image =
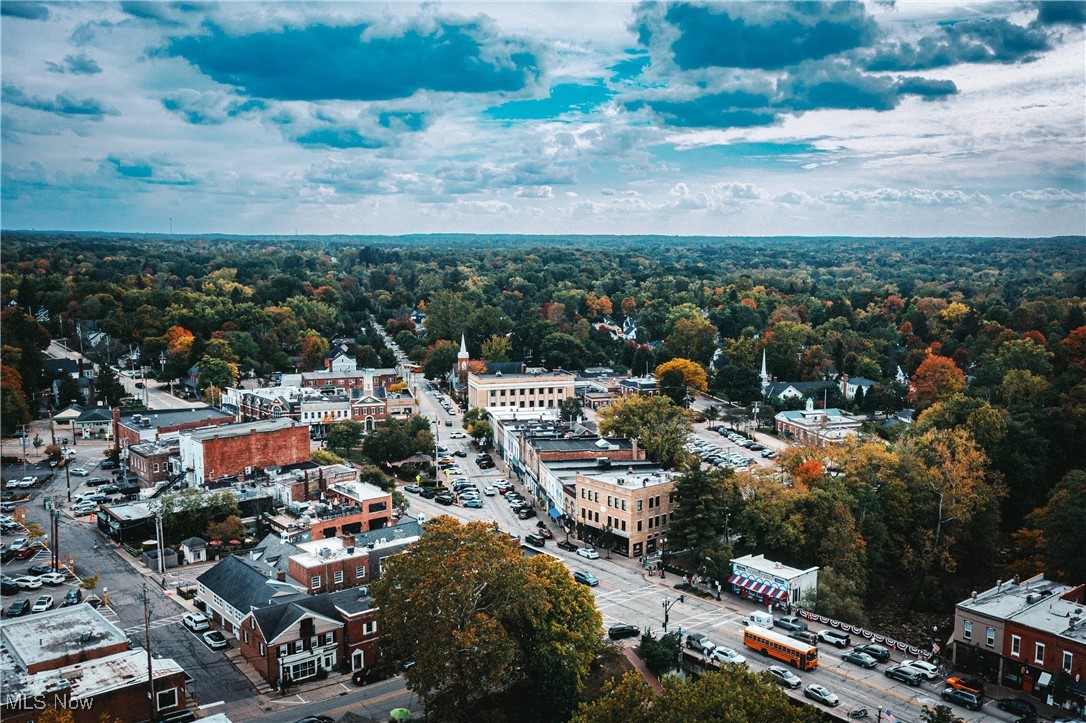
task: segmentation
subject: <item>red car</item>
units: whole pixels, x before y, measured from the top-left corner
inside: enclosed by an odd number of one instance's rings
[[[543,527],[539,529],[539,533],[543,538],[548,539],[553,539],[553,534],[549,528]]]
[[[28,545],[18,549],[15,553],[15,559],[24,560],[28,559],[37,553],[38,549],[35,547]]]

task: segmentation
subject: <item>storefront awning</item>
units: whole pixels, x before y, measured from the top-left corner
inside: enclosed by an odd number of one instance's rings
[[[1052,680],[1052,675],[1048,672],[1043,672],[1038,676],[1037,683],[1037,687],[1045,687],[1050,685]]]
[[[753,591],[760,583],[754,579],[745,579],[742,586],[748,589]]]
[[[554,520],[556,520],[560,517],[562,513],[556,508],[552,506],[548,511],[549,516]]]
[[[728,580],[728,584],[737,584],[737,582],[743,578],[737,573],[731,576]]]
[[[778,599],[786,599],[788,596],[788,591],[784,589],[778,589],[775,597]]]

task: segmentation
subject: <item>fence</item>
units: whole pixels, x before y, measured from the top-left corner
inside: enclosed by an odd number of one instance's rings
[[[845,623],[805,610],[801,610],[798,615],[806,619],[819,622],[852,634],[858,635],[872,642],[884,645],[890,648],[894,648],[913,657],[928,660],[933,657],[933,652],[924,650],[912,645],[886,637],[860,627]]]

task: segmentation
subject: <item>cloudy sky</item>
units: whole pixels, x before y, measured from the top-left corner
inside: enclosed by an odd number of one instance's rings
[[[1086,4],[1081,2],[663,3],[488,3],[2,2],[2,228],[168,232],[185,233],[623,233],[734,235],[1039,236],[1086,233]]]

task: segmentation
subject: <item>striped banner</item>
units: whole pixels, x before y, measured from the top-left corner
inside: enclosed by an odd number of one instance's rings
[[[913,657],[924,659],[930,659],[933,653],[910,644],[880,635],[861,627],[841,622],[807,610],[800,610],[798,615],[807,620],[814,621],[837,628],[850,633],[858,635],[866,639],[906,653]]]

